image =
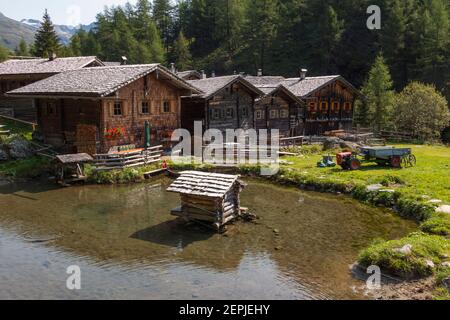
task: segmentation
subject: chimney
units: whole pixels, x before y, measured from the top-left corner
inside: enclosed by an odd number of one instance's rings
[[[303,68],[301,69],[300,70],[300,80],[302,80],[306,79],[306,77],[308,70]]]
[[[171,72],[175,74],[176,73],[175,64],[176,63],[172,63],[170,64],[171,66]]]
[[[121,57],[122,61],[122,65],[126,65],[127,64],[127,60],[128,60],[126,56],[123,56]]]
[[[207,78],[206,74],[204,70],[201,70],[201,79],[206,79]]]
[[[262,77],[263,76],[263,72],[262,69],[258,69],[257,75],[258,77]]]
[[[216,76],[215,71],[212,71],[211,76],[213,78],[217,77]]]
[[[49,61],[54,61],[57,57],[56,53],[52,52],[49,54]]]

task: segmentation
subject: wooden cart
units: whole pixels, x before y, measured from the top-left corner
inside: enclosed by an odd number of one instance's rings
[[[411,167],[415,166],[417,162],[416,158],[412,153],[412,149],[408,148],[382,147],[363,147],[360,149],[359,158],[357,154],[348,152],[346,153],[341,153],[337,154],[337,162],[344,170],[358,170],[363,162],[375,162],[380,165],[388,165],[394,168]]]

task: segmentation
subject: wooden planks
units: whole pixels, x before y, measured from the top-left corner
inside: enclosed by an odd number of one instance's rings
[[[239,178],[239,176],[199,172],[191,171],[181,172],[181,176],[168,188],[168,192],[172,192],[189,195],[197,195],[215,198],[222,198],[233,186]]]

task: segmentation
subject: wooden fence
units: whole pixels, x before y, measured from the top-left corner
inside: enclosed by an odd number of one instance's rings
[[[242,145],[235,143],[228,143],[230,144],[217,145],[211,144],[203,147],[203,162],[206,163],[218,166],[234,166],[246,164],[270,164],[278,162],[279,148],[268,146],[264,149],[260,149],[258,146]],[[204,157],[207,153],[210,157]]]
[[[105,171],[129,168],[143,166],[148,165],[154,163],[160,162],[163,152],[163,146],[157,146],[143,150],[139,150],[120,153],[102,154],[96,154],[94,157],[94,165],[96,171]]]

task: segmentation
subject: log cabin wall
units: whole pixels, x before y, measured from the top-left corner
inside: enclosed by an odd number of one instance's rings
[[[40,131],[44,138],[45,142],[60,148],[64,147],[64,151],[71,153],[89,150],[91,154],[96,153],[99,136],[98,129],[101,117],[101,107],[100,100],[78,99],[36,99],[37,117]],[[88,135],[86,131],[93,132]]]
[[[250,129],[254,127],[254,97],[240,84],[236,83],[223,89],[212,98],[206,102],[208,111],[207,119],[208,129],[218,129],[223,131],[227,129],[237,129],[241,128],[245,130]]]
[[[305,135],[320,135],[327,131],[344,129],[345,130],[352,130],[353,118],[354,104],[357,97],[356,93],[340,81],[336,81],[305,98],[306,104],[305,117],[306,121],[305,126]]]
[[[277,129],[280,131],[280,135],[286,136],[290,136],[291,123],[290,119],[291,111],[291,105],[289,101],[285,99],[280,96],[267,96],[259,100],[255,105],[255,122],[257,130],[264,129]]]
[[[46,78],[52,75],[50,74],[32,74],[28,75],[12,75],[0,76],[0,109],[7,109],[11,110],[12,114],[10,115],[19,119],[27,121],[36,121],[37,113],[36,115],[37,110],[33,104],[33,99],[20,98],[8,97],[4,94],[7,92],[19,88]]]
[[[106,152],[112,147],[120,145],[134,144],[138,146],[143,146],[144,142],[144,133],[145,121],[149,121],[151,126],[151,136],[153,145],[161,143],[168,145],[173,131],[181,127],[181,121],[180,116],[181,110],[181,97],[180,90],[171,85],[168,81],[159,80],[155,72],[136,81],[121,89],[112,97],[102,99],[102,120],[99,128],[101,135],[101,148],[102,152]],[[117,139],[107,139],[104,134],[108,130],[115,128],[121,128],[124,132],[124,136]]]

